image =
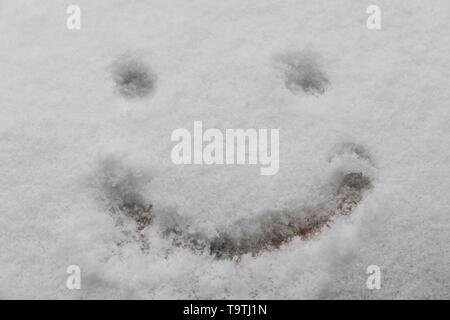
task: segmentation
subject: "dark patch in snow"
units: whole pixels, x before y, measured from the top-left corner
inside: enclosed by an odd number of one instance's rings
[[[113,66],[113,78],[118,92],[124,97],[128,99],[139,98],[143,98],[154,92],[157,78],[150,68],[140,61],[128,58],[121,58]]]
[[[139,242],[142,249],[148,249],[148,242],[142,232],[151,223],[153,218],[152,209],[152,204],[148,203],[141,194],[141,190],[143,186],[149,179],[147,175],[143,174],[137,170],[133,170],[124,165],[120,160],[109,158],[102,162],[100,173],[100,185],[102,196],[106,200],[110,213],[114,217],[116,226],[122,229],[125,233],[130,234],[133,239]]]
[[[324,94],[329,85],[329,79],[322,70],[319,63],[319,55],[313,52],[307,51],[303,51],[299,52],[294,52],[281,55],[276,57],[276,61],[281,63],[285,79],[285,87],[296,95],[301,90],[307,94],[313,95]]]

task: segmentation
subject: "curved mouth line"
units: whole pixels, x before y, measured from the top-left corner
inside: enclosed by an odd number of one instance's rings
[[[358,170],[339,174],[338,180],[333,184],[334,188],[326,198],[315,205],[294,210],[269,211],[257,217],[238,220],[227,231],[219,232],[217,236],[209,237],[203,234],[189,232],[182,222],[181,217],[174,213],[155,212],[154,208],[144,198],[139,191],[141,179],[115,161],[105,166],[107,179],[101,184],[110,205],[110,211],[119,227],[131,222],[133,231],[129,227],[125,233],[131,236],[131,240],[138,243],[144,253],[150,248],[150,243],[144,231],[148,227],[155,225],[155,221],[159,219],[159,226],[163,225],[161,236],[171,241],[173,246],[189,249],[195,253],[203,254],[207,253],[218,259],[237,259],[246,254],[256,255],[264,251],[275,250],[297,237],[307,240],[311,238],[322,231],[324,227],[331,225],[335,218],[351,214],[361,201],[365,193],[372,188],[372,179]],[[350,153],[360,161],[371,163],[369,155],[362,147],[354,144],[344,144],[334,151],[335,157]]]
[[[222,232],[212,238],[208,238],[196,233],[188,233],[176,226],[165,231],[165,236],[172,236],[172,244],[179,247],[188,248],[197,252],[207,252],[217,258],[225,258],[234,259],[246,254],[256,255],[261,252],[278,249],[283,245],[298,237],[305,240],[309,239],[321,231],[325,226],[329,226],[335,217],[349,215],[363,198],[364,192],[372,187],[370,179],[359,172],[354,172],[344,175],[334,195],[328,199],[314,206],[296,210],[268,212],[261,216],[253,218],[239,220],[233,225],[237,232]],[[256,227],[258,231],[251,232],[240,225]]]

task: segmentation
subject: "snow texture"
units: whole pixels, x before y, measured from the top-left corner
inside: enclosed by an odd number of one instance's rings
[[[66,1],[4,0],[0,2],[0,298],[131,299],[260,299],[418,299],[423,298],[450,299],[450,108],[450,46],[449,0],[377,0],[382,12],[382,30],[366,29],[366,3],[355,0],[257,0],[245,1],[76,0],[82,11],[81,31],[66,29]],[[172,130],[191,127],[197,119],[210,128],[280,128],[280,170],[275,176],[261,176],[256,166],[174,165],[170,160]],[[82,273],[82,290],[66,289],[67,265],[80,265]],[[367,266],[379,265],[382,273],[381,290],[367,290]]]

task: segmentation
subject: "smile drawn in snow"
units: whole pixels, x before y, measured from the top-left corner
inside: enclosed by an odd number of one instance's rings
[[[331,164],[338,165],[328,184],[324,189],[328,193],[324,198],[314,205],[286,210],[274,211],[268,211],[264,214],[237,221],[228,229],[219,231],[217,236],[211,238],[199,233],[190,233],[187,221],[172,210],[157,210],[145,200],[141,193],[144,185],[150,181],[149,177],[138,170],[134,171],[117,159],[109,158],[103,162],[101,170],[101,187],[102,195],[117,226],[123,233],[128,242],[137,242],[144,253],[149,249],[151,245],[144,232],[148,228],[153,227],[159,230],[162,237],[168,239],[174,246],[189,249],[194,252],[200,254],[208,253],[218,259],[237,259],[246,254],[256,255],[263,251],[269,251],[279,248],[296,237],[307,240],[321,232],[324,227],[331,226],[334,220],[340,216],[346,216],[352,213],[362,200],[364,196],[373,186],[372,181],[375,168],[369,153],[363,146],[353,143],[344,143],[334,146],[328,159]]]

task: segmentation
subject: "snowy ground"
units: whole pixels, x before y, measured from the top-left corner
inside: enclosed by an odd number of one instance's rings
[[[214,1],[76,0],[82,11],[82,30],[69,32],[66,27],[68,1],[0,0],[0,298],[238,298],[311,299],[450,298],[450,121],[448,84],[450,77],[450,2],[446,0],[418,1],[397,0],[368,3],[355,0],[327,1],[290,0]],[[373,186],[349,216],[339,218],[328,228],[308,241],[297,238],[277,249],[231,261],[177,247],[151,227],[142,230],[150,246],[144,253],[132,236],[116,225],[104,197],[105,175],[131,172],[138,176],[135,187],[160,215],[170,211],[190,221],[191,231],[211,235],[246,218],[251,219],[270,210],[296,208],[321,198],[337,169],[326,160],[335,145],[350,141],[364,146],[373,161]],[[184,127],[191,129],[195,120],[202,120],[205,126],[220,128],[280,128],[280,171],[275,176],[261,176],[256,166],[176,166],[170,160],[172,130]],[[289,91],[276,57],[306,51],[314,53],[330,83],[323,95]],[[112,70],[124,56],[148,66],[157,81],[153,93],[142,98],[128,99],[115,90]],[[382,30],[376,31],[366,29],[366,6],[376,4],[382,9]],[[67,265],[78,264],[82,271],[82,290],[66,289]],[[366,289],[366,269],[370,265],[379,265],[382,272],[381,290]],[[108,163],[119,167],[109,172]]]

